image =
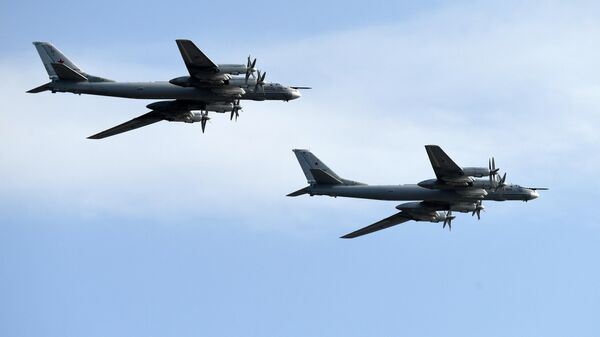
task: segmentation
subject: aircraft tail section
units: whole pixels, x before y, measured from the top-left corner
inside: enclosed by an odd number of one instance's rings
[[[66,57],[66,56],[50,43],[46,42],[33,42],[44,65],[49,76],[53,80],[62,79],[85,78],[81,69]]]
[[[302,149],[294,149],[293,152],[294,152],[301,167],[306,177],[307,181],[310,185],[320,184],[323,185],[356,185],[360,183],[342,178],[339,176],[324,163],[312,153],[310,151]]]
[[[93,82],[110,81],[110,80],[90,75],[84,72],[75,64],[70,60],[59,50],[49,42],[32,42],[37,50],[40,57],[49,77],[53,81],[61,80],[74,81],[89,81]]]
[[[294,149],[293,151],[296,156],[309,184],[342,184],[342,179],[325,164],[321,161],[313,154],[310,151],[301,149]]]

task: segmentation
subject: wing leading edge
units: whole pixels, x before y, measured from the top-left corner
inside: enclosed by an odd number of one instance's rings
[[[139,128],[161,121],[165,119],[164,115],[161,113],[156,111],[152,111],[143,115],[121,124],[91,136],[87,139],[101,139],[112,136],[129,131]]]
[[[350,233],[343,236],[341,238],[349,239],[354,238],[365,235],[397,225],[409,221],[413,219],[404,212],[400,212],[389,217],[379,221],[373,224]]]
[[[190,76],[200,78],[204,74],[210,73],[214,73],[218,71],[218,66],[209,59],[192,41],[183,39],[177,39],[176,42],[186,66],[190,74]]]

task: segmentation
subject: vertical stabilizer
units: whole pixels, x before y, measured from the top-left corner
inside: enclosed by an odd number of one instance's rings
[[[302,149],[294,149],[293,152],[294,152],[303,171],[307,179],[307,182],[311,185],[315,184],[332,185],[344,184],[345,185],[362,185],[362,183],[342,178],[339,176],[324,163],[312,153],[310,151]]]
[[[66,56],[50,43],[46,42],[33,42],[33,43],[37,50],[51,80],[57,80],[68,74],[69,79],[85,77],[83,71],[76,65],[66,57]],[[81,75],[79,76],[73,74],[75,74]]]

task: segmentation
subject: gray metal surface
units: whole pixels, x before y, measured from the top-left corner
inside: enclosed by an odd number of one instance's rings
[[[151,99],[172,100],[172,109],[154,110],[137,118],[90,137],[92,139],[100,139],[151,124],[142,116],[163,116],[162,120],[192,123],[200,122],[204,131],[209,112],[230,113],[230,119],[237,118],[241,109],[240,100],[262,101],[267,100],[289,101],[301,97],[299,87],[285,86],[278,83],[265,83],[265,74],[255,69],[256,59],[252,61],[249,56],[247,64],[215,64],[189,40],[176,40],[177,44],[190,76],[180,76],[169,81],[155,82],[118,82],[85,73],[53,45],[46,42],[33,42],[51,81],[27,92],[36,93],[45,91],[118,97],[138,99]],[[200,110],[200,114],[191,111]]]
[[[482,201],[504,201],[509,200],[528,201],[539,197],[537,190],[543,190],[547,188],[528,188],[513,184],[505,184],[506,174],[500,178],[494,160],[490,159],[488,168],[460,168],[438,145],[427,145],[426,150],[437,178],[427,180],[418,184],[394,185],[369,185],[348,180],[340,177],[310,151],[297,149],[293,150],[306,177],[309,186],[289,194],[288,196],[297,196],[305,194],[378,200],[399,201],[414,201],[396,206],[401,212],[344,236],[341,238],[354,238],[396,225],[410,220],[432,222],[441,222],[451,230],[451,221],[456,217],[452,215],[453,211],[465,213],[469,212],[478,217],[484,208]],[[318,172],[329,175],[330,179],[319,178],[314,172]],[[484,174],[489,176],[484,179],[476,179]],[[474,173],[476,177],[466,175],[465,172]]]

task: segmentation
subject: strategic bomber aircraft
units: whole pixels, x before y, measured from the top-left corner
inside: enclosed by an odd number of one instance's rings
[[[368,234],[412,220],[438,223],[441,222],[451,230],[451,222],[455,217],[451,211],[470,213],[480,219],[480,214],[483,209],[482,200],[500,201],[511,200],[527,201],[539,197],[537,190],[547,190],[547,188],[523,187],[516,185],[506,184],[506,173],[501,177],[493,157],[489,160],[488,167],[459,167],[438,145],[425,145],[426,150],[437,178],[425,180],[417,184],[374,186],[342,178],[335,173],[308,150],[297,149],[293,150],[310,185],[287,195],[293,197],[305,194],[314,195],[321,195],[381,200],[412,201],[395,206],[400,212],[373,224],[343,236],[341,238],[353,238]],[[475,179],[488,176],[484,179]]]
[[[134,119],[89,137],[91,139],[100,139],[152,124],[163,120],[189,123],[200,122],[203,133],[209,118],[208,111],[221,113],[230,112],[230,119],[237,119],[241,109],[240,100],[277,100],[288,101],[301,97],[299,89],[311,89],[307,87],[286,86],[276,83],[265,83],[265,74],[256,69],[256,59],[252,60],[249,55],[246,64],[215,64],[189,40],[175,40],[189,72],[189,76],[178,77],[166,82],[118,82],[85,73],[49,42],[33,42],[52,81],[26,92],[37,93],[45,91],[64,92],[142,99],[170,99],[152,103],[146,106],[151,111]]]

